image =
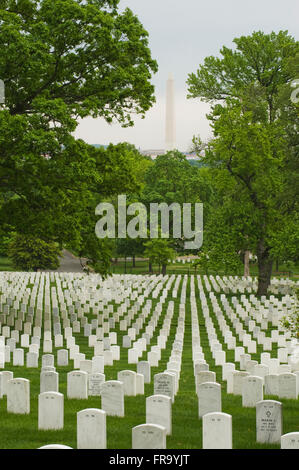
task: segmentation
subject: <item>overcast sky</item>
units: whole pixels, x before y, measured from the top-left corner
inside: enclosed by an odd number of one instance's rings
[[[266,33],[273,31],[286,30],[298,40],[299,24],[299,4],[298,0],[168,0],[120,0],[120,10],[128,7],[135,13],[149,34],[149,45],[153,58],[157,60],[159,69],[152,79],[155,89],[156,103],[147,113],[145,119],[136,118],[134,128],[124,129],[116,123],[111,125],[106,124],[104,120],[87,118],[80,122],[75,135],[91,144],[107,144],[127,141],[142,149],[163,149],[165,144],[165,108],[166,80],[171,72],[174,78],[175,88],[176,147],[181,151],[189,150],[193,135],[200,135],[203,140],[210,136],[210,128],[205,116],[209,109],[207,104],[194,99],[186,99],[187,91],[186,81],[189,73],[195,72],[206,56],[217,55],[223,45],[233,48],[232,39],[260,30]]]

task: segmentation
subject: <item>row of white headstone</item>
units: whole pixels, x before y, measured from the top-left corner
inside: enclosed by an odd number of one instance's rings
[[[110,408],[112,403],[118,407],[120,399],[119,391],[122,390],[122,398],[128,385],[124,378],[124,382],[112,381],[104,382],[102,386],[102,409],[84,409],[77,414],[77,448],[96,449],[106,448],[106,413],[115,415],[116,407]],[[132,428],[132,449],[166,449],[166,435],[171,433],[172,419],[171,414],[172,398],[161,393],[146,398],[146,425],[140,425]],[[299,448],[299,433],[292,433],[282,436],[283,421],[282,416],[282,403],[272,400],[261,400],[255,404],[256,408],[256,438],[258,443],[282,443],[285,448]],[[232,416],[220,411],[207,412],[202,415],[203,425],[203,437],[202,448],[207,449],[229,449],[233,448],[232,437]],[[64,395],[58,392],[41,392],[38,398],[38,430],[54,430],[63,429],[64,423]],[[20,378],[7,381],[7,410],[12,413],[25,414],[30,413],[30,403],[29,380]],[[119,408],[116,416],[123,416],[124,410]],[[109,400],[108,407],[105,398]],[[215,399],[211,397],[211,402]]]
[[[184,294],[184,289],[182,289],[181,303],[180,307],[180,318],[183,322],[184,318],[184,301],[185,301]],[[177,333],[179,336],[180,337],[176,337],[176,341],[178,341],[179,342],[183,340],[180,338],[183,333],[183,332],[182,328],[179,332],[178,330]],[[182,344],[181,347],[177,347],[177,344],[176,346],[176,357],[182,350]],[[175,387],[173,385],[171,390],[177,390],[178,383]],[[239,356],[243,355],[240,353],[245,351],[244,350],[242,351],[237,351],[237,352]],[[215,334],[215,329],[213,333],[213,330],[211,333],[212,335]],[[212,341],[216,339],[211,337],[210,338]],[[79,367],[81,368],[81,362],[83,362],[84,361],[80,361],[80,363]],[[197,351],[197,355],[201,353]],[[176,383],[176,379],[172,382]],[[175,371],[174,373],[173,371],[174,376],[176,375]],[[178,327],[179,329],[179,326],[182,327],[182,325],[179,325]],[[174,394],[174,392],[172,391],[171,394]],[[217,351],[218,347],[217,349],[216,347],[216,353]],[[205,316],[206,320],[208,319]],[[177,372],[179,372],[180,368],[179,369]],[[172,395],[171,398],[173,399]],[[183,314],[182,317],[181,314],[182,314]]]

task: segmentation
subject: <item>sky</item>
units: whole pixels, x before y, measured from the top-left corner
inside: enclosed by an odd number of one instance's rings
[[[133,11],[149,34],[149,46],[152,56],[158,63],[159,70],[152,78],[151,82],[155,87],[156,102],[143,119],[138,116],[134,118],[135,125],[131,128],[122,128],[118,123],[108,124],[101,118],[85,118],[79,122],[75,135],[90,144],[99,144],[106,145],[110,143],[129,142],[141,150],[156,149],[165,149],[166,80],[171,73],[174,79],[175,97],[176,147],[181,152],[190,150],[193,136],[199,136],[205,141],[212,135],[206,115],[209,110],[209,105],[197,99],[187,99],[187,79],[189,74],[195,72],[207,56],[217,56],[223,46],[234,48],[233,38],[261,31],[267,33],[285,30],[298,40],[299,36],[299,0],[184,0],[120,0],[119,8],[121,11],[128,7]]]

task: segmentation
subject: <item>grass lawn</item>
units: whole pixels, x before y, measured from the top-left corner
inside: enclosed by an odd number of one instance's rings
[[[12,263],[8,257],[6,257],[0,256],[0,271],[14,271],[14,267],[13,269]]]
[[[6,397],[0,398],[0,449],[34,449],[50,443],[60,443],[76,449],[76,415],[78,411],[88,408],[101,408],[101,399],[97,397],[90,397],[86,400],[67,399],[67,372],[73,370],[73,363],[71,359],[68,367],[56,367],[59,377],[59,391],[64,394],[64,429],[54,431],[38,431],[38,397],[40,385],[40,369],[28,369],[24,367],[14,367],[7,363],[6,370],[12,370],[15,378],[20,377],[30,379],[31,410],[29,415],[16,415],[6,412]],[[192,342],[190,296],[190,279],[187,281],[184,343],[179,390],[172,408],[172,418],[173,424],[172,435],[167,437],[167,449],[200,449],[202,445],[202,420],[198,418],[198,407],[192,358]],[[210,348],[197,284],[195,281],[195,291],[197,303],[201,345],[210,369],[216,372],[217,382],[222,386],[222,411],[232,415],[233,431],[233,449],[279,449],[279,445],[256,444],[255,408],[242,408],[242,397],[226,393],[226,382],[222,381],[221,367],[215,365]],[[164,371],[170,355],[178,323],[181,287],[181,282],[177,298],[173,299],[168,295],[167,301],[173,300],[175,307],[166,349],[162,351],[159,367],[152,367],[151,374],[152,380],[150,384],[145,384],[145,394],[137,397],[125,397],[125,418],[107,416],[107,449],[130,449],[132,427],[145,423],[145,399],[154,393],[153,380],[154,374]],[[266,399],[275,399],[283,403],[283,433],[299,431],[299,400],[290,400],[267,396]],[[137,365],[127,363],[127,349],[120,347],[120,360],[115,362],[113,366],[105,366],[106,380],[116,380],[118,371],[126,369],[137,370]],[[92,359],[93,349],[88,347],[88,339],[81,332],[74,335],[82,353],[86,354],[86,359]],[[217,323],[217,318],[210,307],[210,316],[213,321],[218,337],[224,346],[227,362],[234,362],[234,351],[227,349]],[[156,344],[156,339],[166,314],[167,302],[165,303],[150,345]],[[116,323],[117,344],[122,346],[122,337],[126,332],[121,331]],[[149,314],[138,337],[141,337],[151,317]],[[261,348],[258,348],[257,355],[252,354],[252,359],[260,359]],[[85,315],[90,322],[94,316],[90,313]],[[153,310],[159,299],[152,299]],[[272,357],[276,357],[277,348],[273,348]],[[53,347],[53,353],[56,361],[57,350]],[[146,360],[147,353],[145,352],[140,360]],[[220,293],[216,295],[220,306]],[[41,368],[41,349],[39,362]],[[205,291],[207,299],[209,294]],[[237,341],[237,346],[242,345]],[[63,347],[66,348],[66,340]]]
[[[191,263],[175,262],[177,263],[172,263],[167,266],[167,274],[171,275],[172,274],[202,275],[239,276],[243,276],[243,271],[235,272],[224,272],[209,270],[208,272],[199,268],[195,269]],[[136,266],[134,268],[132,260],[127,260],[126,263],[122,260],[118,260],[117,263],[111,263],[110,270],[111,273],[120,274],[149,274],[148,267],[148,261],[139,259],[135,261]],[[299,265],[296,265],[291,269],[287,266],[281,263],[278,267],[278,272],[276,269],[276,264],[273,268],[272,277],[284,278],[289,277],[292,279],[299,279]],[[254,277],[258,275],[258,269],[256,264],[250,264],[250,275]],[[153,265],[153,274],[159,274],[161,270],[158,265]]]

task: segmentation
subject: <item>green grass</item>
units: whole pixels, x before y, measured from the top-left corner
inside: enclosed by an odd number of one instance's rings
[[[76,448],[76,413],[86,408],[101,408],[101,399],[97,397],[90,397],[86,400],[67,399],[67,372],[73,370],[73,360],[68,367],[56,367],[59,377],[59,391],[64,394],[64,429],[54,431],[38,431],[38,397],[40,385],[40,369],[28,369],[24,367],[14,367],[9,364],[5,369],[14,372],[14,377],[22,377],[30,380],[31,407],[29,415],[17,415],[6,412],[6,396],[0,400],[0,449],[34,449],[50,443],[59,443]],[[193,374],[190,296],[190,279],[188,279],[186,297],[186,307],[184,345],[179,390],[172,408],[172,435],[167,437],[167,449],[200,449],[202,445],[202,420],[198,418],[198,405],[195,390],[195,379]],[[107,416],[107,448],[112,449],[130,449],[132,428],[137,425],[145,423],[145,399],[154,393],[153,375],[166,369],[178,323],[179,308],[182,285],[181,281],[177,299],[172,299],[170,293],[164,304],[160,318],[150,345],[156,344],[156,339],[166,314],[168,301],[174,300],[174,313],[166,348],[162,353],[159,367],[152,367],[151,374],[152,380],[150,384],[145,384],[145,392],[143,396],[125,397],[125,418]],[[197,302],[201,346],[211,370],[216,372],[217,382],[221,384],[222,394],[222,411],[232,415],[233,431],[233,449],[278,449],[279,445],[256,444],[255,432],[255,408],[242,408],[242,397],[226,393],[226,382],[222,381],[222,368],[215,365],[210,349],[196,279],[195,290]],[[275,397],[265,396],[266,399],[274,399],[283,403],[283,433],[299,431],[299,400],[279,399]],[[106,380],[117,379],[118,371],[126,369],[137,370],[136,364],[127,364],[127,350],[121,347],[120,361],[115,361],[114,366],[105,366]],[[226,348],[212,307],[209,311],[219,339],[224,346],[227,362],[234,362],[234,351]],[[86,353],[86,359],[91,359],[93,350],[88,347],[88,341],[81,329],[82,333],[74,335],[82,353]],[[116,323],[117,341],[118,345],[122,345],[122,336],[127,332],[121,332]],[[138,337],[141,337],[151,317],[149,314]],[[261,350],[251,357],[258,360]],[[87,316],[90,321],[94,317],[90,312]],[[153,310],[158,300],[153,298]],[[57,350],[53,347],[53,353],[56,359]],[[233,327],[226,317],[227,322],[233,332]],[[220,294],[216,294],[220,306]],[[140,360],[146,360],[145,352]],[[205,292],[210,307],[208,292]],[[39,363],[41,367],[41,349]],[[237,346],[242,344],[237,340]],[[132,322],[137,318],[137,313]],[[275,358],[275,348],[273,352]]]
[[[230,276],[228,275],[237,276],[243,276],[243,271],[241,270],[233,272],[210,270],[208,272],[200,268],[195,268],[190,261],[190,263],[175,262],[177,263],[172,263],[167,266],[167,274],[198,275],[213,275]],[[132,260],[118,260],[117,263],[112,262],[110,266],[110,274],[149,274],[148,269],[148,261],[143,259],[136,259],[134,268]],[[276,264],[273,268],[272,277],[279,277],[283,278],[290,277],[290,279],[298,279],[299,275],[299,265],[296,265],[291,268],[285,264],[279,264],[277,271],[276,268]],[[8,257],[0,256],[0,271],[15,271],[11,261]],[[258,275],[258,269],[256,264],[250,264],[250,275],[254,277]],[[161,274],[161,268],[157,265],[153,265],[153,274]]]
[[[198,267],[195,269],[191,262],[189,263],[175,262],[177,263],[172,263],[167,266],[167,274],[198,275],[213,275],[230,276],[228,275],[237,276],[243,276],[243,270],[229,272],[212,270],[206,271]],[[137,259],[134,268],[132,260],[127,260],[126,264],[124,260],[120,260],[116,263],[111,263],[110,272],[116,274],[149,274],[148,269],[148,260]],[[299,275],[299,264],[291,268],[284,264],[280,264],[277,271],[275,265],[273,267],[272,277],[284,278],[288,277],[291,279],[298,279]],[[258,268],[256,264],[250,264],[250,275],[254,277],[258,275]],[[157,265],[153,265],[153,274],[159,274],[162,268]]]
[[[11,261],[8,257],[0,256],[0,271],[14,271],[14,269]]]

